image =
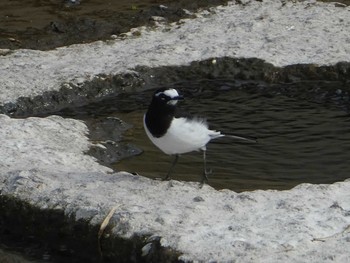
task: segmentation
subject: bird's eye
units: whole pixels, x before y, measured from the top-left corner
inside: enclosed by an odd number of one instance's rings
[[[158,97],[162,98],[160,99],[163,100],[163,101],[167,99],[167,96],[164,94],[162,94]]]

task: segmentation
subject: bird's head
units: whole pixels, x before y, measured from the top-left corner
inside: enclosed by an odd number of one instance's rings
[[[178,100],[182,100],[183,98],[178,92],[176,89],[170,88],[163,88],[159,89],[154,93],[153,100],[157,102],[158,103],[167,105],[171,106],[175,106],[177,104]]]

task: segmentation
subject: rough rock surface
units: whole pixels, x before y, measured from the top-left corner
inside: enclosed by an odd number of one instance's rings
[[[350,262],[349,246],[350,206],[349,181],[340,182],[330,185],[314,185],[304,184],[287,191],[260,191],[237,193],[227,190],[217,191],[207,185],[200,190],[197,183],[169,182],[160,182],[123,172],[111,174],[109,169],[96,163],[94,159],[84,154],[89,148],[85,125],[78,121],[56,117],[15,119],[0,115],[0,197],[15,197],[41,209],[58,209],[68,216],[89,221],[92,225],[99,224],[112,208],[116,209],[110,221],[110,231],[119,237],[130,238],[136,236],[148,237],[137,250],[146,259],[153,250],[154,240],[158,240],[161,245],[180,254],[179,260],[206,262],[278,262]],[[77,85],[99,74],[113,74],[133,70],[136,66],[185,65],[193,61],[222,56],[239,57],[259,57],[277,65],[300,63],[332,64],[341,61],[350,61],[349,28],[350,22],[349,7],[338,8],[333,4],[323,4],[310,1],[298,3],[273,1],[255,2],[248,1],[244,6],[233,4],[215,9],[210,13],[199,13],[197,19],[184,21],[176,25],[162,27],[157,30],[139,29],[141,36],[112,41],[108,43],[98,42],[83,46],[77,45],[46,52],[27,50],[19,50],[0,58],[1,88],[0,103],[15,101],[20,96],[34,96],[48,90],[57,90],[63,85]]]

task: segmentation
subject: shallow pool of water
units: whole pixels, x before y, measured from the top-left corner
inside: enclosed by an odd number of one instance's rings
[[[208,145],[207,157],[208,165],[213,171],[208,183],[218,189],[226,188],[238,191],[261,189],[288,189],[300,183],[330,183],[347,179],[350,173],[350,168],[347,164],[348,153],[350,149],[350,116],[338,103],[328,103],[312,98],[305,93],[291,96],[284,95],[278,90],[286,90],[285,83],[269,88],[266,84],[254,83],[239,85],[234,81],[212,80],[202,80],[197,82],[173,84],[186,98],[179,104],[184,110],[201,117],[206,117],[211,128],[222,132],[257,137],[258,143],[250,143],[224,138],[213,141]],[[115,169],[133,172],[152,178],[162,178],[167,172],[173,157],[164,154],[151,144],[144,132],[142,118],[152,95],[151,91],[134,94],[126,94],[89,106],[88,114],[93,112],[95,117],[115,116],[133,125],[123,136],[124,142],[133,144],[143,150],[142,154],[111,164]],[[181,156],[172,176],[175,180],[199,181],[202,173],[202,153],[194,152]],[[336,83],[328,83],[328,85],[339,85]],[[84,113],[84,107],[78,111]]]
[[[208,164],[214,172],[210,177],[210,185],[219,188],[227,188],[239,191],[271,188],[278,189],[287,189],[304,182],[315,183],[329,183],[347,178],[350,173],[350,168],[347,164],[348,153],[350,149],[350,126],[348,114],[335,108],[327,108],[319,104],[301,101],[283,96],[263,97],[241,91],[230,90],[210,97],[189,98],[182,106],[194,113],[207,117],[212,128],[220,130],[224,133],[235,133],[257,137],[259,142],[255,144],[237,141],[227,138],[218,139],[208,145]],[[114,165],[117,169],[135,172],[153,178],[165,176],[172,158],[165,155],[150,143],[143,130],[142,121],[144,109],[140,110],[117,115],[121,118],[135,125],[125,136],[125,140],[135,144],[144,150],[143,154],[122,161]],[[182,155],[172,178],[179,180],[199,181],[202,169],[202,153],[194,153]]]

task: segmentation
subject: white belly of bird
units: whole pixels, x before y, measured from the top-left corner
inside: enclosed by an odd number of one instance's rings
[[[190,120],[185,118],[175,118],[172,122],[167,132],[163,137],[157,138],[153,137],[147,129],[145,128],[147,134],[151,141],[161,150],[165,153],[170,155],[175,154],[181,154],[193,151],[204,150],[206,145],[211,139],[223,136],[218,131],[209,130],[205,120],[195,119]]]

